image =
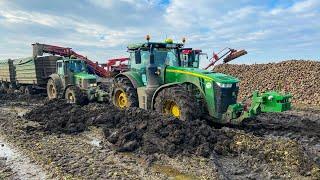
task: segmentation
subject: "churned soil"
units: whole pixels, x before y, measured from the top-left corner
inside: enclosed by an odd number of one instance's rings
[[[91,104],[84,106],[71,105],[62,100],[58,100],[48,102],[42,106],[34,109],[27,113],[24,117],[29,120],[39,122],[43,130],[49,133],[63,133],[74,134],[82,132],[93,125],[102,127],[105,135],[106,139],[117,147],[117,150],[122,152],[129,151],[141,151],[148,154],[157,153],[163,153],[172,156],[179,154],[194,154],[207,157],[211,154],[211,150],[215,148],[214,146],[218,138],[225,138],[223,133],[220,133],[220,130],[215,130],[204,121],[198,120],[187,122],[181,121],[175,118],[137,108],[130,108],[122,110],[110,105],[104,104]],[[34,130],[34,126],[27,129],[30,131]]]
[[[35,128],[26,127],[26,131],[30,132],[41,130],[49,134],[56,133],[79,134],[92,126],[101,127],[106,140],[116,152],[132,152],[144,155],[164,154],[172,158],[179,156],[196,156],[212,159],[218,172],[222,173],[222,177],[237,178],[264,178],[319,177],[319,158],[318,149],[319,143],[318,134],[319,120],[316,115],[300,116],[293,113],[265,114],[249,120],[241,126],[217,129],[209,125],[204,120],[196,120],[187,122],[153,112],[135,108],[121,110],[106,104],[91,104],[84,106],[69,105],[62,101],[51,101],[42,106],[34,109],[25,115],[26,120],[39,122],[40,126]],[[299,136],[306,137],[299,140]]]
[[[9,104],[14,103],[16,104],[18,102],[32,104],[41,104],[47,101],[46,96],[43,94],[30,95],[15,93],[0,93],[0,98],[1,104],[11,105]]]

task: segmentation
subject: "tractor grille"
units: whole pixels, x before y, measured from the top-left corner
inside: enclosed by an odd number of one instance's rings
[[[228,110],[229,105],[237,103],[237,97],[239,89],[234,83],[231,88],[222,88],[218,86],[218,85],[214,83],[214,87],[215,97],[215,107],[216,111],[218,114],[220,116]]]

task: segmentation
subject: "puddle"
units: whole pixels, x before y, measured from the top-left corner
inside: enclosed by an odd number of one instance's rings
[[[90,141],[88,142],[92,145],[98,147],[102,146],[100,144],[101,142],[102,141],[96,138],[95,138]]]
[[[12,170],[15,174],[15,175],[14,179],[18,179],[25,180],[34,179],[41,180],[48,179],[46,174],[45,172],[40,166],[33,163],[31,161],[28,157],[24,156],[17,150],[13,148],[9,145],[0,137],[0,158],[2,159],[6,159],[6,165],[8,165]]]
[[[16,113],[17,115],[21,117],[29,111],[30,110],[26,108],[16,107],[1,107],[1,110],[12,112]]]
[[[156,164],[151,168],[156,172],[160,172],[158,173],[164,174],[170,178],[170,179],[177,180],[194,180],[199,178],[183,173],[172,167],[163,165]]]

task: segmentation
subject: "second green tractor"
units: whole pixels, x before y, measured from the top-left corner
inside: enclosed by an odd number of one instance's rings
[[[190,120],[205,117],[215,122],[225,124],[227,123],[236,124],[240,123],[243,119],[251,117],[262,112],[281,112],[291,108],[290,95],[283,95],[276,92],[269,92],[260,94],[254,91],[251,105],[248,106],[243,103],[237,103],[237,97],[239,89],[239,80],[232,76],[201,69],[199,67],[199,57],[200,53],[197,51],[188,51],[192,54],[187,58],[183,48],[184,44],[174,43],[170,40],[165,42],[148,42],[128,45],[128,50],[130,54],[129,66],[129,70],[116,75],[113,82],[110,96],[113,103],[119,108],[138,107],[149,110],[153,110],[176,117],[182,120]]]
[[[72,58],[63,58],[57,61],[56,66],[56,73],[50,75],[47,85],[47,93],[49,99],[64,98],[70,103],[82,104],[86,104],[92,101],[98,101],[102,102],[107,100],[107,93],[97,88],[97,79],[95,75],[88,73],[88,69],[86,62],[80,59]]]

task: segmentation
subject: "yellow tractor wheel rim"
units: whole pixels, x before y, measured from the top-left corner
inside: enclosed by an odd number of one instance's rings
[[[50,89],[49,90],[52,96],[54,96],[56,92],[54,86],[52,85],[50,85]]]
[[[165,114],[169,114],[175,117],[180,118],[181,113],[181,109],[180,108],[175,102],[171,101],[168,102],[167,101],[164,107],[164,110]]]
[[[72,102],[73,104],[74,100],[74,97],[72,93],[69,93],[67,99],[68,97],[69,102]]]
[[[128,106],[128,99],[126,93],[123,91],[118,91],[120,92],[116,93],[116,99],[117,105],[121,108],[129,107]]]

